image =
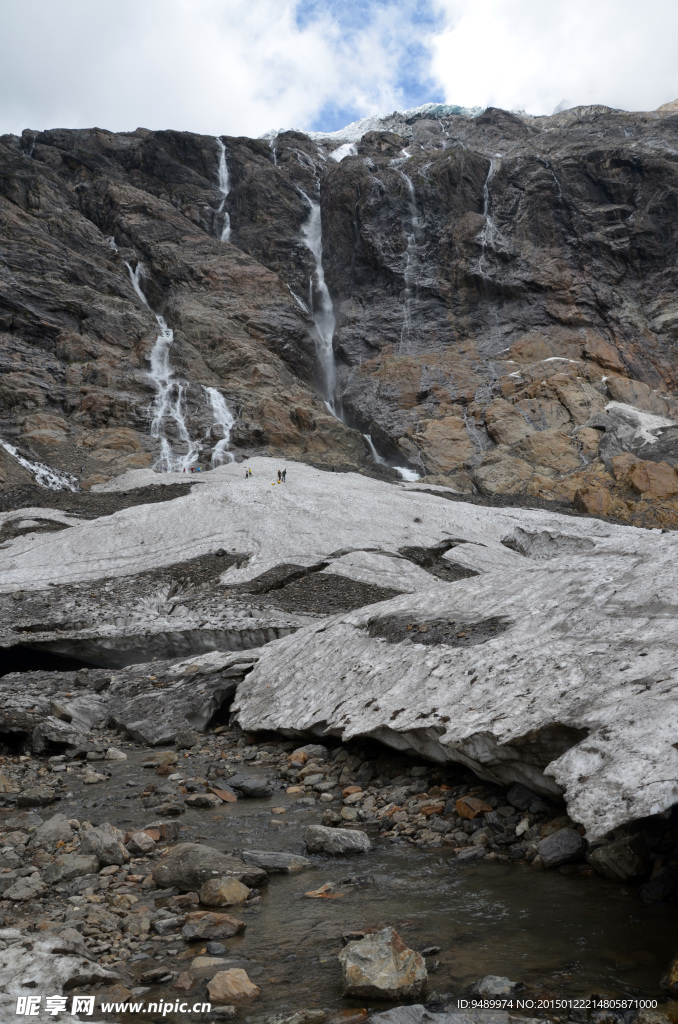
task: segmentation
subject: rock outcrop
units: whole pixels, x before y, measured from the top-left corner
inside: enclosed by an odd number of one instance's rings
[[[367,469],[372,462],[368,444],[353,427],[370,436],[382,460],[469,492],[563,503],[640,525],[674,526],[678,505],[675,477],[678,396],[672,348],[676,332],[676,172],[674,162],[678,117],[671,106],[646,114],[584,106],[539,119],[490,108],[473,117],[442,110],[386,119],[332,159],[338,142],[286,131],[271,139],[213,138],[178,132],[48,131],[0,138],[0,201],[5,259],[0,286],[0,437],[17,447],[29,469],[0,452],[0,485],[16,496],[30,492],[31,464],[40,462],[77,476],[85,488],[125,470],[158,462],[162,441],[206,466],[230,453],[283,455],[321,465]],[[172,334],[167,401],[160,410],[149,358],[159,336],[158,314]],[[642,463],[633,473],[617,471],[612,460],[629,452]],[[218,174],[223,145],[229,179],[225,208]],[[232,423],[216,416],[210,395],[226,402]]]

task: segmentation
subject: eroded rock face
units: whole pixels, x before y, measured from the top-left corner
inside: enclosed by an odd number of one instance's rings
[[[390,460],[469,491],[580,504],[593,514],[670,527],[678,501],[670,471],[676,461],[678,409],[674,360],[676,239],[664,227],[674,221],[676,111],[634,113],[584,106],[550,117],[521,116],[490,108],[473,119],[456,114],[386,119],[339,162],[326,157],[337,144],[286,131],[273,140],[223,139],[231,186],[227,201],[231,241],[221,242],[223,196],[218,190],[219,139],[178,132],[48,131],[0,138],[1,206],[8,276],[0,295],[0,432],[30,457],[76,474],[87,487],[124,470],[151,465],[159,451],[148,430],[148,409],[154,395],[146,369],[159,326],[133,287],[129,272],[142,263],[145,295],[174,331],[172,362],[185,385],[184,416],[205,465],[223,433],[212,418],[204,387],[218,388],[234,413],[231,449],[304,458],[317,464],[366,468],[372,459],[355,426],[367,433]],[[317,393],[323,382],[312,315],[319,298],[313,254],[303,238],[313,202],[321,206],[324,275],[334,304],[335,401],[345,423],[331,417]],[[635,484],[615,479],[610,458],[630,450],[646,463],[667,463],[658,480],[647,470]],[[0,488],[30,489],[30,475],[0,451]],[[181,447],[170,423],[170,442]]]

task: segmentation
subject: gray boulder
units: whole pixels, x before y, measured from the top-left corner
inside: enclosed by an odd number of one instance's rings
[[[82,876],[96,873],[99,869],[99,860],[95,854],[70,853],[57,856],[54,861],[46,866],[43,872],[44,880],[50,884],[70,880]]]
[[[586,844],[581,834],[573,829],[564,828],[541,840],[537,847],[538,853],[542,861],[547,868],[555,867],[582,858]]]
[[[228,786],[232,789],[246,797],[259,798],[263,798],[271,796],[273,792],[273,787],[269,781],[253,776],[249,776],[242,774],[237,774],[228,779]]]
[[[32,835],[29,844],[33,848],[41,848],[53,843],[61,841],[70,841],[74,832],[68,822],[66,815],[59,813],[50,818],[38,827]]]
[[[109,823],[104,823],[97,827],[86,830],[81,834],[80,843],[80,852],[95,854],[102,866],[115,865],[121,865],[130,859],[123,842],[124,834]]]
[[[588,860],[601,874],[611,879],[624,881],[639,877],[645,873],[649,864],[647,844],[641,835],[633,835],[624,837],[597,848],[589,855]]]
[[[342,967],[345,996],[355,998],[399,1000],[420,996],[427,979],[427,973],[423,957],[415,951],[408,948],[393,928],[385,928],[356,942],[351,942],[343,949],[338,958]]]
[[[301,872],[312,866],[312,862],[307,858],[302,856],[280,851],[243,850],[242,859],[247,865],[254,865],[263,869],[269,874],[281,873],[290,874]]]
[[[362,854],[368,852],[371,846],[368,836],[363,831],[338,828],[331,828],[319,825],[307,826],[303,834],[303,840],[309,853],[323,852],[332,855],[355,854]]]
[[[490,999],[495,998],[501,998],[510,996],[518,986],[518,983],[512,981],[506,977],[501,976],[487,975],[473,984],[470,990],[470,994],[472,995]]]
[[[259,867],[247,864],[230,855],[224,854],[212,847],[190,843],[182,843],[171,848],[153,869],[152,876],[158,886],[164,888],[175,886],[183,891],[198,891],[204,883],[212,878],[224,876],[233,876],[247,886],[258,886],[267,880],[266,872]]]

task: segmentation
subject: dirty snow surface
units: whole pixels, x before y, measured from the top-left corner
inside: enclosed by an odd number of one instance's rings
[[[288,463],[286,485],[275,484],[278,461],[250,459],[254,476],[246,481],[242,465],[230,464],[195,479],[191,494],[159,504],[130,507],[105,518],[73,524],[58,532],[17,536],[0,548],[0,592],[35,591],[62,584],[128,576],[223,550],[250,556],[225,569],[222,585],[245,584],[284,564],[399,591],[399,596],[334,616],[323,616],[254,651],[255,668],[239,685],[234,707],[244,728],[343,736],[371,735],[397,748],[419,751],[436,760],[459,760],[497,782],[520,781],[545,793],[563,791],[571,816],[585,826],[590,840],[630,820],[663,811],[678,801],[678,703],[674,681],[678,662],[678,536],[536,510],[488,508],[451,500],[421,484],[395,484]],[[152,472],[138,471],[106,487],[122,490],[154,481]],[[165,473],[157,482],[186,482],[186,476]]]

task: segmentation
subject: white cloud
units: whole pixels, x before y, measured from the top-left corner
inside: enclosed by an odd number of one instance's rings
[[[398,86],[398,60],[412,37],[410,19],[412,0],[388,11],[376,7],[365,30],[343,37],[329,9],[302,29],[295,23],[296,0],[23,0],[0,6],[0,33],[5,41],[0,77],[0,132],[30,128],[99,126],[115,130],[174,128],[209,133],[257,135],[272,127],[307,126],[324,106],[354,107],[361,115],[392,109],[403,99]]]
[[[566,97],[572,105],[599,103],[631,110],[649,110],[678,97],[678,62],[675,57],[678,34],[678,3],[668,0],[568,0],[434,0],[448,23],[433,43],[432,72],[443,87],[447,102],[468,105],[491,105],[538,114],[550,113]]]

